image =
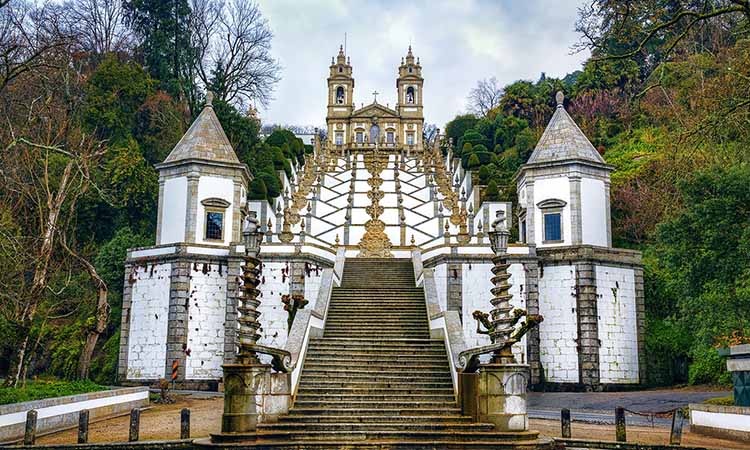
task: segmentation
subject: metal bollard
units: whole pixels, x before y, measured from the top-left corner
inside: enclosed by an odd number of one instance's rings
[[[562,438],[571,439],[571,421],[570,410],[566,408],[561,410],[561,426]]]
[[[85,409],[80,411],[79,416],[78,432],[78,436],[77,440],[78,444],[84,444],[88,443],[89,414],[89,410]]]
[[[684,414],[682,409],[677,409],[673,415],[670,436],[670,445],[680,445],[681,442],[682,430],[684,422]]]
[[[38,414],[36,410],[28,410],[26,417],[25,430],[23,442],[27,446],[35,444],[36,431]]]
[[[181,411],[180,435],[180,439],[190,439],[190,410],[187,408],[183,408]]]
[[[623,407],[617,407],[615,411],[616,438],[616,442],[626,442],[626,430],[625,411]]]
[[[139,440],[140,416],[140,412],[141,412],[139,408],[135,408],[131,410],[130,417],[129,442],[134,442]]]

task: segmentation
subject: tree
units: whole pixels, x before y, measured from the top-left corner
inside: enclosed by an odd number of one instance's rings
[[[3,208],[14,212],[20,223],[20,234],[12,239],[14,254],[11,266],[20,270],[14,283],[3,286],[4,304],[10,307],[2,312],[16,329],[12,363],[5,385],[16,386],[24,377],[35,345],[32,341],[32,330],[48,290],[54,262],[54,255],[62,236],[71,231],[77,201],[92,185],[92,174],[106,150],[102,143],[83,129],[78,122],[81,107],[82,87],[81,80],[76,73],[69,69],[72,65],[64,56],[50,61],[44,66],[53,68],[15,79],[8,87],[8,92],[1,105],[10,126],[0,128],[0,142],[5,150],[0,157],[1,174],[4,187]]]
[[[469,111],[480,117],[486,117],[490,111],[494,109],[498,106],[503,95],[503,91],[498,84],[497,80],[494,76],[488,79],[482,79],[477,82],[477,86],[470,91],[467,101]]]
[[[499,200],[499,195],[500,197],[498,186],[496,180],[490,180],[484,192],[483,200],[494,201]]]
[[[143,57],[144,66],[147,67],[152,78],[159,80],[161,89],[169,93],[173,98],[186,101],[194,110],[197,103],[194,81],[193,70],[196,53],[190,38],[191,11],[187,0],[164,1],[160,0],[123,0],[126,22],[135,33],[140,43],[139,50]]]
[[[12,3],[7,2],[0,7],[0,94],[4,91],[9,83],[26,73],[44,69],[55,60],[46,56],[65,52],[72,42],[71,37],[65,32],[55,5],[51,4],[44,4],[38,7],[31,1],[19,0]]]
[[[124,9],[121,1],[103,0],[70,0],[63,4],[66,27],[80,51],[95,55],[104,55],[111,52],[118,52],[127,50],[133,43],[132,35],[128,31],[124,21]]]
[[[196,63],[195,69],[200,80],[221,100],[246,109],[256,102],[266,106],[271,99],[274,87],[279,80],[280,67],[270,53],[273,34],[257,3],[240,0],[229,0],[225,3],[220,3],[215,0],[193,0],[193,13],[191,17],[193,44],[197,51]]]
[[[445,131],[446,138],[452,139],[454,145],[458,145],[459,139],[464,135],[466,131],[474,127],[478,120],[473,114],[457,115],[455,118],[446,124]]]

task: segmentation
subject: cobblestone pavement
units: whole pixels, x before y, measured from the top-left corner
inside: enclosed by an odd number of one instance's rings
[[[573,393],[549,392],[545,393],[535,392],[529,392],[527,406],[530,417],[542,419],[559,419],[559,411],[563,408],[570,408],[572,420],[581,422],[609,424],[614,423],[614,409],[620,405],[628,410],[643,413],[650,413],[667,411],[686,406],[690,403],[700,403],[711,398],[728,396],[732,393],[728,390],[690,389],[659,389],[625,392],[603,392]],[[669,427],[672,420],[668,419],[626,414],[628,423],[643,425],[651,425]]]

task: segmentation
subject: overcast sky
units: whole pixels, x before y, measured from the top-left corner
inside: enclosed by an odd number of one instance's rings
[[[325,125],[327,81],[330,62],[347,32],[347,53],[351,60],[355,81],[354,98],[357,106],[373,102],[372,92],[378,90],[378,103],[394,105],[396,97],[395,80],[398,66],[410,42],[423,67],[425,120],[441,127],[458,113],[466,110],[466,96],[479,79],[495,76],[502,85],[521,79],[537,80],[541,72],[558,78],[580,68],[588,53],[571,54],[570,48],[579,37],[573,30],[580,0],[502,0],[488,1],[432,0],[427,1],[281,0],[259,0],[260,6],[274,33],[272,52],[284,68],[269,109],[259,111],[264,124]]]

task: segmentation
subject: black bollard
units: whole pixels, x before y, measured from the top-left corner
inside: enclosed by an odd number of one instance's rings
[[[571,439],[571,423],[570,410],[566,408],[561,410],[561,426],[562,438]]]
[[[190,439],[190,410],[187,408],[183,408],[181,411],[180,437],[180,439]]]
[[[89,414],[89,410],[85,409],[80,411],[79,415],[78,434],[78,444],[84,444],[88,443]]]
[[[617,407],[615,411],[616,438],[616,442],[626,442],[626,430],[625,411],[623,407]]]
[[[28,410],[26,417],[25,430],[23,443],[28,446],[35,444],[35,440],[38,414],[36,410]]]
[[[677,409],[673,414],[671,430],[670,435],[670,445],[680,445],[681,441],[682,431],[684,420],[684,414],[682,409]]]
[[[139,440],[140,416],[140,408],[135,408],[131,410],[130,417],[129,442],[134,442]]]

